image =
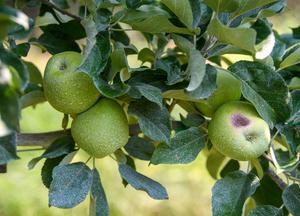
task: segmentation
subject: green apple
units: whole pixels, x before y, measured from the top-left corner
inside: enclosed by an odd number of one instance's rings
[[[115,101],[107,98],[103,98],[92,107],[86,111],[80,114],[76,117],[72,123],[71,130],[72,135],[74,139],[78,146],[84,150],[92,156],[97,158],[101,158],[113,153],[119,148],[123,147],[127,143],[129,136],[129,129],[128,124],[127,117],[122,107]]]
[[[229,101],[239,100],[241,96],[241,86],[240,81],[236,79],[233,75],[230,74],[230,72],[222,69],[218,69],[217,76],[216,85],[217,83],[217,88],[210,97],[206,100],[200,100],[197,102],[195,104],[198,110],[208,117],[212,117],[215,111],[223,104]]]
[[[268,124],[261,118],[252,105],[246,102],[236,101],[232,101],[223,105],[217,110],[209,124],[208,133],[210,139],[214,147],[221,153],[233,159],[244,161],[253,159],[258,157],[264,153],[268,149],[270,141],[270,130]]]
[[[86,110],[90,107],[97,101],[100,96],[99,92],[94,85],[90,77],[86,73],[76,71],[82,60],[82,55],[78,53],[69,51],[57,54],[51,57],[46,66],[43,83],[45,96],[51,105],[56,109],[61,112],[68,114],[80,113]]]

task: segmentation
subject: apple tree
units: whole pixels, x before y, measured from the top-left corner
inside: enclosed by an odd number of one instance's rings
[[[144,191],[153,199],[168,199],[167,189],[158,182],[144,175],[142,170],[136,170],[135,163],[139,160],[147,161],[152,167],[161,164],[183,164],[192,163],[201,151],[206,151],[207,169],[216,182],[212,189],[212,216],[300,215],[300,133],[300,27],[292,29],[292,33],[281,35],[274,30],[268,18],[285,11],[286,0],[89,0],[81,1],[51,0],[0,0],[0,171],[6,173],[7,164],[18,159],[18,147],[40,146],[45,149],[43,153],[29,162],[28,167],[32,170],[37,163],[44,163],[41,170],[42,182],[49,190],[49,206],[61,208],[72,208],[90,196],[90,215],[109,216],[109,207],[101,181],[101,170],[97,170],[95,165],[100,158],[110,156],[117,165],[124,186]],[[22,109],[47,101],[62,114],[62,130],[30,134],[22,133],[19,124]],[[44,72],[39,71],[35,63],[23,60],[34,46],[52,55]],[[80,148],[91,156],[82,162],[71,162]],[[146,40],[143,48],[137,49],[137,39],[129,36],[130,30],[139,34]],[[227,54],[247,55],[250,60],[236,61]],[[134,55],[140,63],[139,67],[131,67],[127,58]]]

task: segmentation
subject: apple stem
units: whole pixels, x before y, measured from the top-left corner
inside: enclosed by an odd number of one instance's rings
[[[92,156],[90,156],[85,163],[86,165],[92,158]]]

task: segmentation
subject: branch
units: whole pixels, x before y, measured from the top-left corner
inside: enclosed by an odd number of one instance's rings
[[[266,172],[266,173],[279,187],[283,190],[288,186],[274,171],[270,168],[268,168]]]
[[[283,191],[287,186],[287,184],[272,170],[274,169],[268,168],[266,172],[266,174],[280,187]],[[272,164],[274,165],[274,163],[272,159],[267,156],[269,155],[265,154],[262,156]]]
[[[50,132],[44,133],[24,133],[26,134],[21,133],[17,134],[17,145],[20,146],[40,146],[45,147],[49,146],[52,142],[59,138],[63,136],[68,135],[72,132],[68,129],[64,131],[63,130],[59,131]],[[283,191],[287,186],[287,185],[270,167],[266,172],[266,173]],[[136,135],[141,132],[138,124],[134,124],[136,125],[130,125],[129,128],[129,132],[130,136]],[[176,122],[172,122],[173,127],[175,127]],[[0,173],[1,171],[1,166],[0,168]]]
[[[64,131],[63,130],[51,132],[41,133],[18,133],[17,136],[17,145],[20,146],[39,146],[46,147],[48,146],[57,139],[66,135],[69,135],[71,132],[69,128],[68,130]],[[137,124],[135,125],[130,125],[129,132],[130,136],[137,135],[140,131],[140,129],[138,125]]]
[[[73,18],[76,20],[80,21],[82,20],[81,17],[78,16],[70,13],[69,12],[64,10],[60,8],[54,4],[47,0],[41,0],[42,3],[58,11],[63,14]]]
[[[17,136],[17,145],[20,146],[41,146],[46,147],[48,146],[54,141],[58,138],[62,137],[66,135],[70,134],[70,129],[69,129],[65,131],[62,131],[64,130],[51,132],[43,133],[18,133]]]

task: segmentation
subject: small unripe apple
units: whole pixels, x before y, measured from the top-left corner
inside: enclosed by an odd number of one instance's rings
[[[208,117],[212,117],[215,111],[223,104],[229,101],[239,100],[241,96],[241,84],[239,80],[238,80],[226,70],[218,69],[217,74],[217,81],[216,79],[217,88],[210,97],[206,100],[198,100],[200,101],[195,103],[195,104],[198,110]]]
[[[80,114],[76,117],[72,123],[71,130],[72,135],[74,139],[78,146],[84,150],[92,156],[97,158],[101,158],[113,153],[119,148],[123,147],[127,143],[129,136],[129,129],[128,124],[127,117],[122,107],[115,101],[107,98],[103,98],[92,107],[86,111]]]
[[[51,57],[47,64],[44,75],[44,80],[43,84],[44,90],[45,95],[49,103],[56,109],[61,112],[68,114],[80,113],[86,110],[90,107],[97,101],[100,96],[99,92],[94,85],[92,79],[85,73],[76,71],[82,60],[82,55],[78,53],[69,51],[57,54]]]
[[[208,135],[214,147],[221,153],[233,159],[244,161],[253,159],[258,157],[264,153],[268,149],[270,141],[270,130],[268,124],[261,118],[252,105],[246,102],[236,101],[231,101],[221,106],[215,113],[208,127]]]

